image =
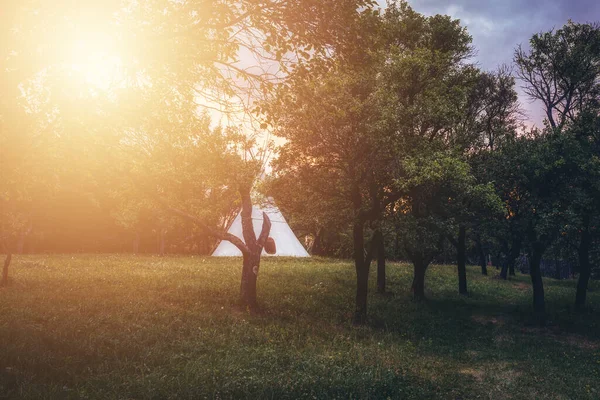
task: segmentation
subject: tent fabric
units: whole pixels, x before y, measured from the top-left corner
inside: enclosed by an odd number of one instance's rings
[[[263,256],[311,257],[290,228],[285,219],[277,207],[273,205],[269,205],[262,208],[253,205],[252,214],[253,227],[257,238],[262,228],[263,219],[262,215],[263,211],[267,213],[272,224],[269,236],[274,239],[276,246],[276,254],[267,254],[263,248],[262,255]],[[241,251],[230,242],[225,240],[222,240],[212,254],[212,256],[222,257],[233,256],[242,256]],[[228,233],[235,235],[243,241],[243,236],[240,211],[229,228]]]

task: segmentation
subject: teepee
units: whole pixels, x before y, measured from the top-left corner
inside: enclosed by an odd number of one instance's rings
[[[258,236],[261,230],[263,221],[262,213],[266,212],[272,224],[269,237],[275,241],[276,250],[275,254],[268,254],[263,248],[262,256],[278,256],[301,257],[309,257],[308,253],[297,238],[289,226],[278,208],[275,205],[271,204],[264,207],[253,206],[252,213],[252,220],[255,233]],[[211,255],[214,256],[223,257],[232,256],[242,256],[241,251],[229,241],[222,240]],[[229,228],[228,233],[232,234],[243,240],[243,236],[241,218],[241,211],[236,217]]]

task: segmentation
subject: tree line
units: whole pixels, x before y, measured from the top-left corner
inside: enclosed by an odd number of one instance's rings
[[[276,133],[288,141],[281,147],[270,186],[281,206],[314,238],[314,247],[326,255],[352,248],[357,280],[355,323],[363,323],[367,314],[367,283],[373,253],[385,253],[386,245],[414,265],[413,294],[416,300],[424,299],[426,268],[450,245],[457,264],[458,292],[468,294],[465,266],[470,252],[479,263],[483,274],[487,274],[488,257],[493,253],[503,279],[515,274],[515,264],[522,253],[526,255],[533,288],[533,306],[537,319],[543,323],[545,314],[541,261],[550,248],[560,258],[574,258],[579,271],[575,307],[583,308],[591,272],[598,259],[599,167],[600,33],[599,25],[568,23],[561,28],[532,36],[528,50],[518,45],[514,54],[514,63],[492,72],[481,71],[472,61],[471,37],[458,21],[446,16],[426,17],[415,12],[407,3],[391,3],[384,12],[362,22],[366,25],[356,47],[338,49],[334,57],[302,64],[278,91],[277,100],[269,105]],[[517,81],[546,115],[544,128],[527,126],[516,93]],[[380,261],[377,268],[379,292],[384,290],[385,269]]]
[[[91,5],[74,11],[66,2],[11,4],[1,16],[0,54],[6,66],[0,73],[0,203],[0,240],[7,255],[6,272],[13,252],[22,252],[28,241],[44,251],[165,251],[207,253],[218,239],[230,240],[243,252],[242,303],[254,309],[261,251],[271,227],[265,214],[263,230],[258,237],[251,228],[250,209],[260,196],[273,196],[297,234],[309,239],[313,254],[353,258],[356,273],[355,324],[366,322],[370,265],[377,259],[377,291],[385,292],[385,258],[408,259],[414,268],[412,292],[416,301],[426,298],[426,269],[444,253],[457,263],[458,293],[468,294],[466,263],[477,262],[485,275],[490,254],[505,280],[514,275],[517,259],[526,254],[533,290],[533,306],[537,319],[543,323],[545,310],[541,264],[544,256],[574,260],[578,273],[575,306],[584,308],[588,283],[598,263],[598,216],[600,208],[600,26],[568,22],[561,28],[533,35],[527,48],[517,46],[513,63],[487,72],[476,66],[471,36],[460,21],[444,15],[425,16],[414,11],[406,1],[392,1],[382,10],[369,0],[324,1],[316,5],[291,0],[187,2],[155,0],[137,4],[115,0],[105,3],[102,14]],[[123,46],[119,80],[109,88],[89,87],[61,58],[60,45],[41,40],[50,25],[78,19],[86,15]],[[545,114],[544,127],[530,127],[518,101],[517,84]],[[227,223],[242,208],[244,238],[226,234]],[[225,116],[245,116],[242,124],[218,124],[212,109]],[[250,54],[254,64],[247,66],[239,56]],[[277,147],[264,133],[277,136]]]

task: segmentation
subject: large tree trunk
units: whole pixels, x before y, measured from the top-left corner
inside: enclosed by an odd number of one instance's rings
[[[4,286],[8,285],[8,280],[9,266],[11,262],[12,256],[11,252],[9,251],[8,250],[4,263],[2,273],[2,278],[0,281],[0,286]]]
[[[591,242],[591,236],[589,232],[587,219],[581,233],[579,249],[578,248],[579,271],[579,276],[577,285],[575,305],[576,309],[581,309],[585,306],[587,293],[587,290],[591,272],[589,257],[590,246]]]
[[[414,269],[414,275],[412,287],[413,295],[414,300],[421,301],[425,299],[424,285],[425,283],[425,274],[428,264],[424,262],[421,258],[413,261]]]
[[[241,300],[243,305],[252,311],[258,309],[257,300],[257,280],[259,272],[262,251],[271,229],[271,223],[267,215],[263,211],[263,224],[259,238],[256,237],[252,220],[252,205],[249,187],[242,187],[240,191],[242,202],[241,218],[243,235],[246,250],[242,250],[243,258],[243,262],[241,286]]]
[[[538,242],[534,242],[532,245],[532,250],[529,258],[530,266],[530,273],[533,290],[533,307],[536,320],[541,324],[545,324],[545,320],[546,316],[545,311],[545,303],[543,283],[540,265],[544,250],[544,247]]]
[[[476,241],[476,248],[478,255],[480,265],[481,269],[483,275],[487,275],[487,266],[485,252],[484,252],[480,237],[477,234]]]
[[[385,247],[384,238],[382,232],[378,230],[377,233],[376,252],[377,250],[377,292],[383,294],[386,290],[386,266]]]
[[[467,288],[466,265],[466,227],[460,225],[457,243],[457,266],[458,272],[459,290],[459,294],[467,295],[468,291]]]
[[[368,283],[369,267],[365,261],[364,252],[364,223],[358,220],[354,222],[353,235],[354,258],[357,281],[356,299],[355,312],[353,322],[356,325],[364,324],[366,322],[367,308]]]
[[[240,294],[241,292],[241,301],[244,306],[251,310],[255,310],[257,307],[257,279],[260,266],[260,253],[257,254],[255,252],[248,254],[244,254],[243,259],[243,263],[241,285]]]
[[[243,252],[243,261],[241,285],[241,304],[251,310],[257,309],[256,290],[256,285],[260,264],[260,260],[262,248],[258,252],[256,237],[254,230],[252,219],[252,205],[249,187],[240,188],[240,193],[242,202],[241,219],[244,242],[248,248],[248,252]]]

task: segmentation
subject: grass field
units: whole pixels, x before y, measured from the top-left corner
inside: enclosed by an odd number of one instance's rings
[[[252,316],[236,308],[239,286],[240,260],[187,257],[158,257],[107,255],[15,256],[10,287],[0,289],[0,398],[87,398],[92,399],[255,398],[489,399],[600,399],[600,284],[594,281],[589,296],[592,311],[583,314],[573,314],[574,281],[544,280],[550,325],[542,329],[529,325],[531,291],[527,275],[508,281],[481,276],[476,267],[468,268],[470,297],[457,296],[455,266],[434,266],[427,272],[427,303],[412,303],[409,290],[413,270],[405,264],[389,264],[388,287],[393,294],[381,297],[371,289],[368,326],[359,328],[350,326],[354,289],[354,270],[349,262],[321,259],[299,260],[263,260],[259,282],[259,300],[264,312]]]

